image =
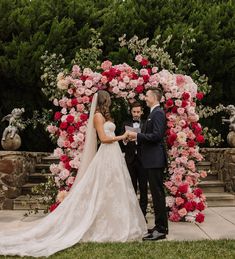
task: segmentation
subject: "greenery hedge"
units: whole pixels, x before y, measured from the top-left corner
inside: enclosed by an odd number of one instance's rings
[[[114,63],[127,62],[129,57],[119,49],[118,38],[124,34],[129,38],[136,34],[139,38],[149,37],[151,39],[160,33],[165,40],[171,33],[172,40],[168,50],[172,57],[176,60],[175,53],[179,50],[182,38],[189,33],[196,40],[192,44],[192,60],[201,74],[206,74],[209,78],[209,82],[213,87],[211,93],[204,99],[204,103],[215,107],[219,102],[225,105],[234,103],[235,93],[234,81],[235,75],[235,0],[109,0],[30,0],[0,0],[0,75],[1,79],[0,96],[0,118],[9,113],[15,107],[26,107],[25,119],[31,117],[34,110],[40,111],[44,108],[52,108],[52,104],[46,98],[41,91],[42,83],[40,79],[41,73],[41,63],[40,56],[47,50],[52,53],[63,54],[68,65],[73,57],[74,58],[76,51],[87,46],[91,32],[92,27],[101,33],[101,38],[104,43],[103,50],[103,59],[110,58]],[[36,129],[29,127],[22,132],[23,140],[22,150],[47,151],[52,150],[53,146],[49,140],[48,135],[41,126]],[[1,134],[7,123],[1,123],[0,128]],[[225,134],[228,127],[218,127]],[[214,120],[210,124],[217,126],[219,122]]]

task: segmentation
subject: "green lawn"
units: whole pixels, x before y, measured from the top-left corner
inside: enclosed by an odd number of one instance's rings
[[[145,259],[157,258],[161,259],[164,258],[181,259],[196,258],[201,259],[220,258],[225,259],[229,258],[234,259],[235,257],[235,240],[228,240],[210,241],[197,241],[175,242],[171,241],[149,242],[137,243],[139,242],[127,243],[105,243],[101,244],[95,243],[90,243],[78,244],[73,247],[58,253],[48,258],[65,259],[76,259],[80,258],[84,259],[88,258],[91,259],[96,258],[94,259],[100,258],[104,259],[111,258],[132,258],[130,259],[147,258]],[[20,258],[18,257],[6,257],[0,256],[0,258]]]

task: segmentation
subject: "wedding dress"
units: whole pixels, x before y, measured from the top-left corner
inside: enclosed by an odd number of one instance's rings
[[[125,161],[118,143],[116,142],[109,144],[101,144],[96,154],[91,155],[94,148],[94,128],[90,126],[90,137],[88,136],[85,146],[85,152],[81,170],[69,194],[59,206],[50,214],[43,218],[33,222],[21,222],[20,226],[0,231],[0,255],[9,255],[32,256],[36,257],[49,256],[56,252],[72,246],[79,242],[123,242],[135,240],[141,240],[147,229],[144,217],[142,213],[135,193],[131,181]],[[115,124],[107,120],[104,124],[104,129],[107,135],[114,136]],[[94,107],[93,108],[93,114],[90,115],[89,123],[93,123]]]

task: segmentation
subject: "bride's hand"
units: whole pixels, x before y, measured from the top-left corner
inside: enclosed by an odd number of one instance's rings
[[[127,130],[123,135],[123,140],[127,140],[129,135],[129,132]]]

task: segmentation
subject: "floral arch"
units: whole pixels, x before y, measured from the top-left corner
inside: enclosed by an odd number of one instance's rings
[[[203,222],[204,216],[202,212],[206,206],[205,198],[201,189],[197,187],[200,177],[206,177],[206,171],[198,172],[194,163],[203,159],[199,151],[199,144],[204,142],[201,125],[198,123],[199,117],[195,111],[196,101],[203,99],[203,93],[197,91],[197,86],[193,81],[191,77],[179,74],[174,74],[166,70],[158,71],[158,67],[151,67],[148,60],[140,55],[136,55],[136,60],[139,64],[139,69],[133,68],[127,64],[112,65],[111,61],[104,61],[101,66],[101,72],[94,72],[90,68],[80,69],[79,65],[74,65],[70,74],[59,73],[57,77],[57,85],[59,89],[64,90],[64,96],[60,99],[54,99],[54,105],[58,106],[60,110],[55,113],[54,118],[54,122],[48,126],[48,130],[57,140],[57,147],[54,151],[54,155],[60,158],[59,164],[53,164],[49,167],[54,177],[58,192],[56,202],[51,206],[51,210],[55,209],[67,194],[73,183],[77,173],[79,173],[80,162],[85,140],[86,132],[86,127],[89,114],[89,110],[93,94],[100,89],[107,89],[113,98],[123,98],[130,103],[136,100],[143,100],[144,92],[150,87],[157,87],[161,86],[165,95],[162,100],[166,114],[167,120],[167,127],[166,138],[168,146],[169,162],[169,178],[165,183],[168,192],[167,201],[167,205],[169,208],[169,220],[176,221],[184,220],[192,222]]]

